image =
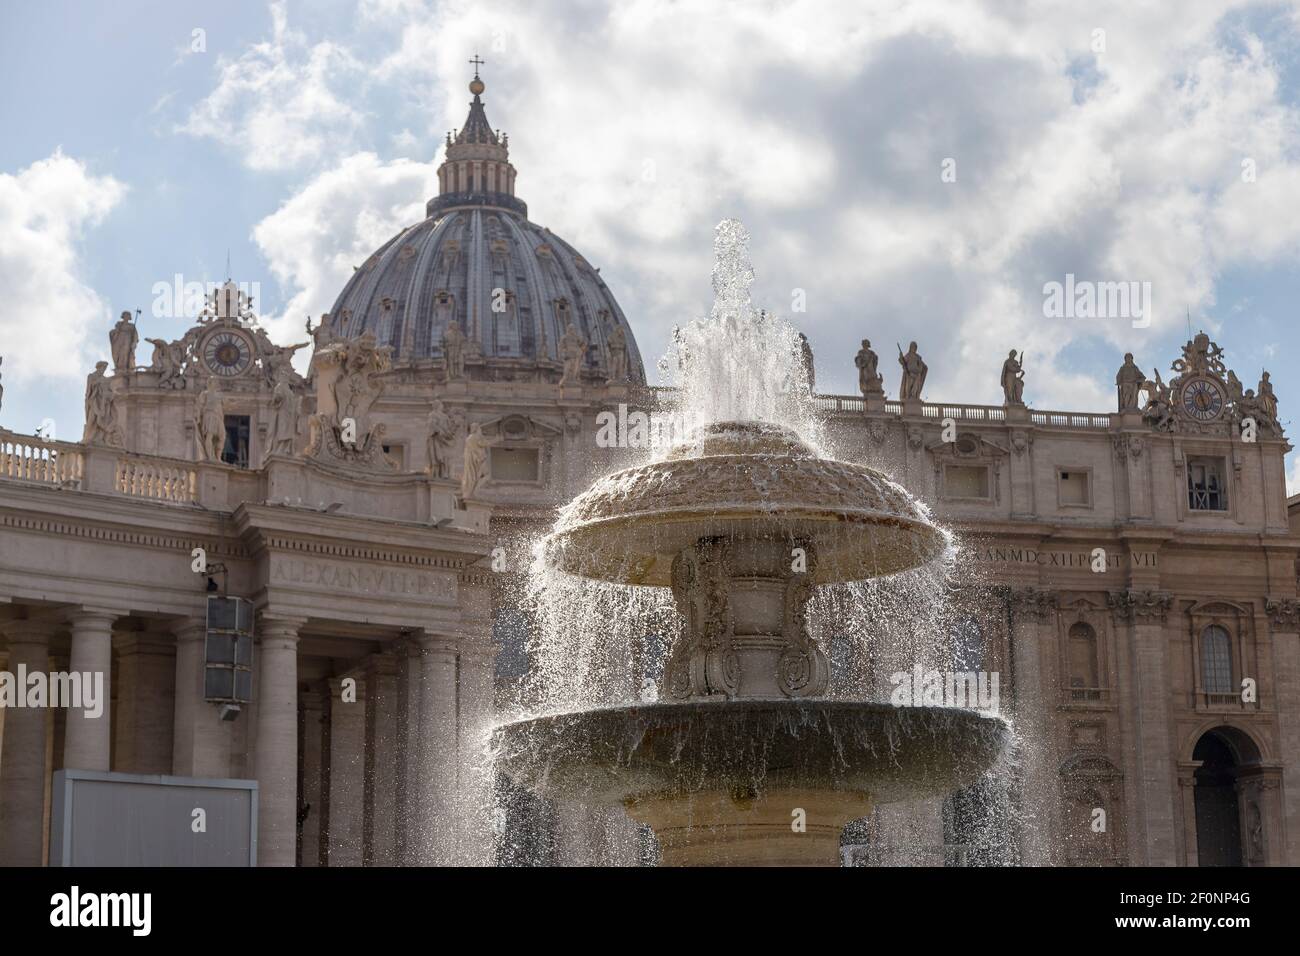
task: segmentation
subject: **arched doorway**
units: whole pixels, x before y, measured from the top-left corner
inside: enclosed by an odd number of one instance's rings
[[[1194,794],[1197,858],[1199,866],[1241,866],[1247,863],[1243,850],[1243,827],[1239,785],[1243,772],[1255,768],[1259,762],[1259,750],[1245,733],[1230,727],[1218,727],[1205,732],[1196,743],[1192,756],[1201,766],[1194,771]]]

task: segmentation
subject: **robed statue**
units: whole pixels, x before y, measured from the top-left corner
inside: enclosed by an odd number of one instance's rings
[[[917,343],[912,341],[905,355],[899,346],[899,361],[902,371],[899,396],[901,401],[912,399],[919,400],[929,368],[919,355]]]

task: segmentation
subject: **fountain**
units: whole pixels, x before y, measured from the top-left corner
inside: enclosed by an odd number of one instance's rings
[[[685,352],[690,370],[683,399],[698,417],[685,437],[659,459],[603,477],[563,509],[542,550],[545,564],[573,576],[621,585],[669,589],[683,625],[668,654],[659,701],[553,712],[505,723],[492,734],[496,764],[517,783],[549,798],[618,806],[656,832],[665,865],[838,865],[840,830],[879,804],[940,795],[978,780],[1008,743],[1007,724],[972,710],[830,698],[828,657],[810,636],[806,606],[818,586],[890,575],[937,560],[947,539],[903,488],[873,468],[820,456],[787,422],[800,390],[735,387],[762,357],[783,359],[787,349],[764,334],[775,326],[748,306],[748,264],[739,223],[720,225],[715,314]],[[737,348],[753,354],[727,357],[725,351]]]

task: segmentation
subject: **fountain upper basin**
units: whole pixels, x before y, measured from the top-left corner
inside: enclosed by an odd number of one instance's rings
[[[947,539],[906,491],[883,474],[864,465],[820,458],[790,430],[770,423],[722,421],[699,430],[660,461],[606,476],[564,508],[554,531],[545,542],[547,561],[572,574],[625,584],[669,586],[672,562],[678,553],[703,538],[722,537],[782,540],[811,546],[818,558],[809,571],[811,583],[818,584],[878,577],[926,564],[944,551]]]
[[[548,797],[609,805],[625,804],[643,798],[718,792],[743,793],[792,788],[807,792],[861,793],[877,804],[941,795],[974,782],[993,764],[1008,742],[1007,723],[969,710],[940,707],[899,707],[884,703],[805,699],[738,699],[725,702],[699,701],[602,708],[543,716],[501,725],[491,735],[497,763],[516,783]]]

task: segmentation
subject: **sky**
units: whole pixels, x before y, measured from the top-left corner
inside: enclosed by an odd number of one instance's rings
[[[85,374],[108,353],[108,330],[120,312],[140,310],[141,337],[180,337],[195,312],[159,288],[231,277],[257,290],[255,309],[277,343],[302,342],[305,318],[327,312],[352,270],[393,234],[424,216],[447,131],[464,123],[474,54],[481,56],[488,120],[507,133],[529,217],[570,241],[607,281],[631,322],[652,380],[674,325],[708,313],[713,225],[732,215],[750,230],[757,304],[789,317],[813,343],[819,392],[856,394],[854,355],[863,337],[874,341],[891,395],[899,377],[889,345],[916,340],[929,366],[926,400],[998,405],[1001,362],[1009,349],[1025,350],[1025,400],[1036,409],[1114,411],[1114,376],[1125,352],[1166,379],[1190,331],[1209,331],[1248,388],[1269,368],[1285,424],[1300,387],[1300,321],[1300,4],[1212,2],[703,2],[316,0],[309,2],[82,2],[0,3],[0,281],[1,427],[79,439]],[[1131,284],[1144,306],[1141,316],[1050,315],[1045,288],[1074,281]],[[1289,490],[1300,491],[1300,456],[1288,456]]]

